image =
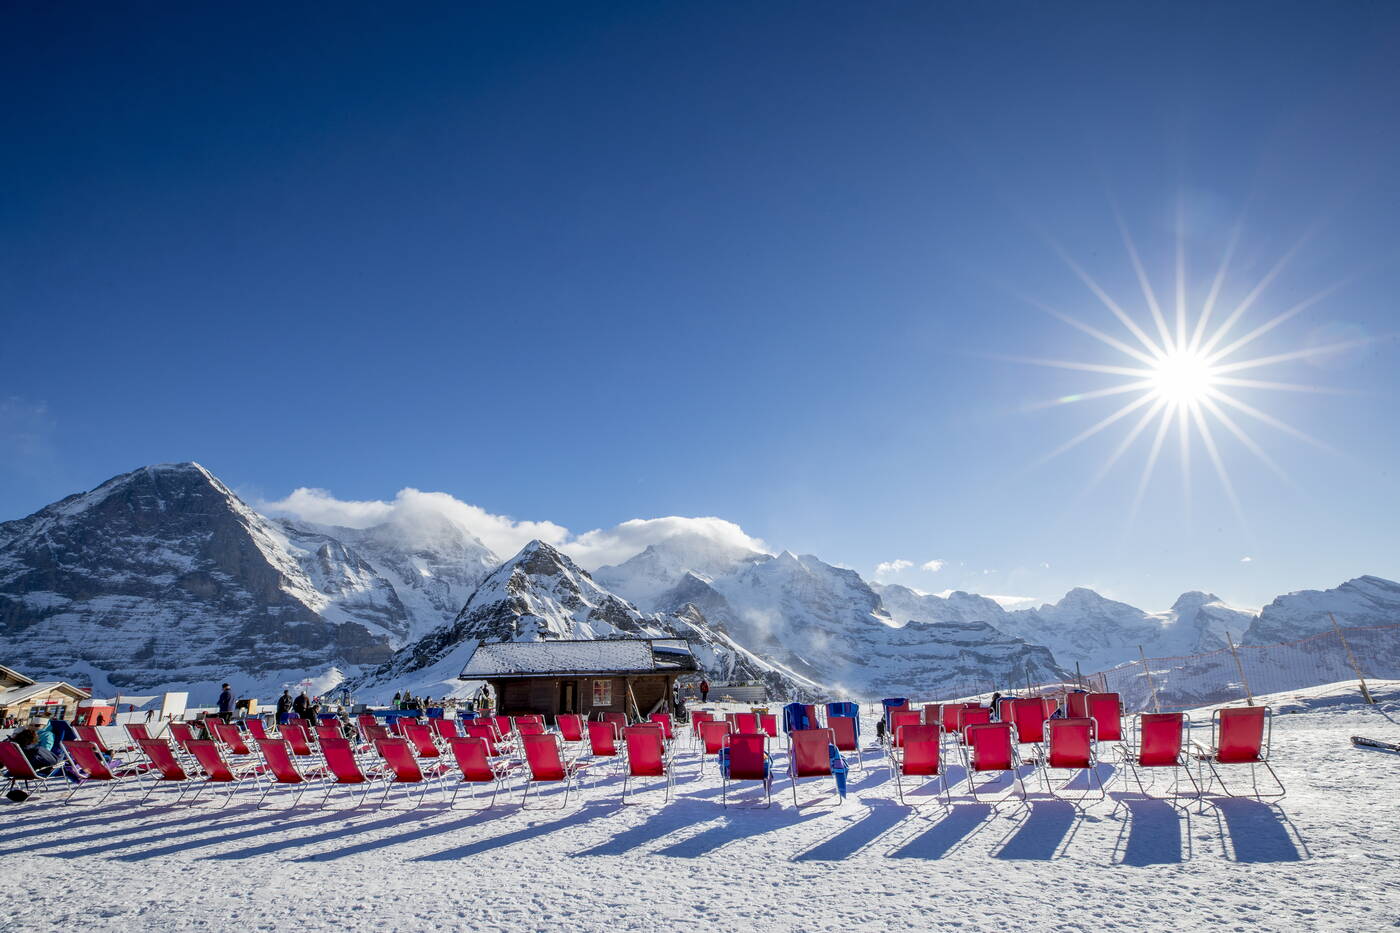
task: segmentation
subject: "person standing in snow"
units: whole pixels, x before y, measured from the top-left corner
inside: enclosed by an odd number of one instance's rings
[[[710,687],[707,679],[702,679],[699,685],[699,689],[702,703],[707,702],[707,698]]]
[[[228,683],[224,683],[218,699],[218,713],[219,717],[226,722],[231,722],[233,712],[234,698]]]
[[[281,717],[291,712],[293,705],[293,700],[289,692],[286,689],[277,701],[276,708],[277,715],[280,723]]]
[[[396,692],[393,697],[392,702],[392,708],[397,709],[400,707],[402,696],[401,692]]]
[[[309,699],[304,691],[301,691],[293,702],[293,710],[298,717],[305,718],[308,710],[311,704]]]

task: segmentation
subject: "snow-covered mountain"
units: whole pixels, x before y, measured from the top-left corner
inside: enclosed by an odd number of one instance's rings
[[[1140,646],[1151,656],[1181,655],[1210,651],[1225,645],[1225,632],[1230,632],[1237,641],[1254,620],[1254,611],[1229,607],[1215,595],[1196,591],[1182,594],[1169,611],[1153,613],[1105,597],[1088,588],[1074,588],[1056,603],[1028,609],[1007,610],[990,598],[958,591],[945,596],[926,594],[898,585],[874,586],[896,620],[961,621],[985,621],[1004,632],[1048,647],[1060,663],[1071,666],[1077,662],[1085,673],[1107,668],[1138,657]]]
[[[490,574],[469,598],[455,620],[400,650],[391,660],[355,683],[361,695],[374,698],[403,688],[431,695],[459,693],[464,689],[457,679],[477,645],[484,642],[527,641],[621,637],[683,637],[690,640],[700,666],[718,679],[766,679],[781,697],[813,687],[741,647],[722,632],[713,631],[702,613],[689,605],[674,613],[646,614],[601,586],[574,561],[550,545],[536,539]]]
[[[1333,629],[1331,613],[1340,627],[1359,627],[1400,624],[1400,583],[1367,574],[1348,581],[1328,590],[1301,590],[1278,597],[1262,609],[1243,639],[1249,644],[1265,644],[1293,640]]]
[[[600,567],[592,575],[599,583],[615,592],[623,594],[638,607],[651,612],[659,608],[663,596],[670,596],[671,592],[684,577],[693,576],[706,581],[732,573],[747,565],[766,559],[769,555],[749,548],[730,544],[692,533],[675,535],[655,544],[649,545],[639,553],[618,565]]]
[[[324,670],[332,666],[378,663],[391,654],[390,634],[402,609],[366,576],[364,565],[347,556],[334,586],[356,591],[360,612],[353,613],[317,586],[292,554],[284,533],[248,507],[198,463],[152,465],[111,479],[91,491],[66,498],[26,518],[0,524],[0,639],[6,663],[37,677],[140,690],[166,685],[217,683],[233,674],[272,680]]]

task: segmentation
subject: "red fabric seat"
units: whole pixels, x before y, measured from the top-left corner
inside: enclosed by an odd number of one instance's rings
[[[521,735],[521,741],[529,774],[521,800],[521,807],[525,808],[531,788],[540,783],[564,783],[563,799],[559,808],[567,806],[570,791],[578,778],[584,774],[588,764],[567,761],[563,754],[562,741],[557,734]]]
[[[1268,707],[1249,706],[1217,709],[1213,718],[1213,742],[1210,748],[1200,750],[1196,757],[1211,768],[1212,784],[1219,783],[1223,792],[1228,796],[1262,799],[1284,797],[1286,789],[1269,763],[1269,746],[1271,735],[1271,720]],[[1248,765],[1251,772],[1251,792],[1237,792],[1224,780],[1220,766]],[[1277,792],[1265,793],[1258,788],[1257,772],[1258,767],[1264,768],[1277,787]]]
[[[942,705],[938,704],[925,704],[921,710],[921,724],[933,725],[937,725],[941,724],[942,718]]]
[[[716,755],[724,745],[725,737],[733,732],[733,724],[727,720],[712,720],[700,723],[700,736],[704,753],[708,755]]]
[[[778,717],[776,713],[760,713],[758,722],[759,726],[759,731],[770,738],[775,738],[779,735],[778,724]]]
[[[940,725],[919,723],[900,726],[895,746],[900,750],[894,762],[897,793],[901,803],[907,803],[903,788],[903,777],[933,778],[940,779],[944,807],[948,807],[950,799],[942,752],[942,731]]]
[[[1089,716],[1087,701],[1089,694],[1081,692],[1071,692],[1066,695],[1066,715],[1070,718],[1084,718]]]
[[[1059,796],[1074,779],[1073,775],[1056,791],[1049,778],[1048,771],[1052,769],[1082,772],[1086,780],[1086,789],[1076,799],[1085,799],[1091,795],[1094,784],[1098,784],[1098,798],[1103,799],[1106,795],[1103,783],[1097,772],[1095,721],[1087,717],[1071,718],[1049,719],[1045,725],[1046,744],[1045,751],[1040,763],[1042,778],[1047,789]]]
[[[1044,741],[1045,733],[1045,724],[1049,717],[1048,703],[1043,698],[1018,698],[1011,701],[1009,720],[1014,727],[1017,742],[1023,744],[1037,744]]]
[[[887,733],[888,739],[895,748],[899,747],[900,736],[902,727],[922,724],[922,713],[905,708],[892,710],[888,714],[889,729]]]
[[[440,752],[434,740],[432,731],[428,726],[414,722],[405,722],[404,727],[404,738],[414,753],[421,758],[436,758],[440,756]],[[384,740],[375,740],[375,747],[379,749],[379,742]]]
[[[567,742],[581,742],[585,740],[584,729],[584,718],[578,714],[562,714],[557,715],[555,720],[561,736]]]
[[[1148,794],[1140,769],[1173,768],[1174,782],[1166,794],[1171,797],[1182,796],[1180,776],[1184,773],[1195,793],[1199,795],[1200,785],[1192,772],[1186,748],[1186,736],[1189,720],[1183,712],[1145,713],[1138,716],[1138,731],[1136,748],[1123,748],[1121,760],[1133,777],[1141,793]]]
[[[966,742],[965,733],[968,727],[975,725],[987,724],[991,723],[991,708],[974,704],[963,706],[957,713],[958,735],[961,742]]]
[[[1011,723],[969,723],[963,731],[965,761],[968,772],[969,789],[975,800],[981,800],[973,775],[994,772],[1010,772],[1024,802],[1026,794],[1018,769],[1019,765]]]
[[[1085,695],[1086,715],[1095,720],[1098,740],[1104,742],[1117,742],[1122,740],[1122,706],[1120,694],[1115,693],[1093,693]]]
[[[761,733],[732,733],[725,736],[728,759],[727,772],[722,769],[722,806],[727,807],[727,791],[730,781],[755,780],[763,782],[765,798],[764,807],[771,807],[772,764],[767,749],[768,735]]]
[[[315,754],[307,728],[303,723],[295,722],[287,722],[281,728],[281,737],[289,743],[295,756],[302,757],[307,757]],[[340,738],[338,735],[332,738]]]
[[[618,744],[621,737],[615,723],[600,720],[588,722],[588,732],[591,755],[599,758],[620,756],[620,752]]]
[[[666,741],[663,727],[659,724],[648,723],[629,727],[624,734],[627,750],[627,766],[623,783],[621,801],[626,804],[631,779],[639,777],[663,778],[665,782],[665,800],[669,802],[674,784],[674,776],[666,750]]]
[[[497,796],[509,776],[515,772],[516,767],[513,763],[493,761],[487,741],[479,737],[459,737],[450,738],[448,742],[461,777],[449,802],[449,806],[455,803],[456,796],[464,785],[491,783],[493,787],[491,796],[485,808],[493,807]]]
[[[673,740],[673,724],[671,714],[663,712],[652,713],[648,718],[650,722],[661,725],[663,731],[664,739],[669,742]]]
[[[816,728],[815,729],[795,730],[789,733],[789,775],[792,785],[794,806],[798,806],[797,781],[802,778],[832,776],[831,748],[834,744],[834,737],[831,728]]]

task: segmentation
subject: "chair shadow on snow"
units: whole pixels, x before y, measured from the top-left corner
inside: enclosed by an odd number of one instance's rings
[[[1126,814],[1110,860],[1114,863],[1141,867],[1164,864],[1180,863],[1192,856],[1190,811],[1167,800],[1139,795],[1116,794],[1115,813],[1121,809]]]
[[[890,858],[940,859],[951,853],[963,845],[974,835],[989,824],[994,811],[992,805],[979,803],[955,803],[947,813],[932,821],[932,826],[887,853]]]
[[[1020,825],[1010,831],[992,857],[1003,860],[1050,860],[1067,848],[1082,817],[1081,811],[1072,802],[1056,800],[1034,800],[1029,805],[1029,813],[1021,820]]]
[[[799,810],[791,807],[776,807],[766,810],[736,810],[724,813],[720,822],[677,842],[657,850],[656,854],[684,858],[697,858],[708,854],[736,840],[746,839],[792,826],[826,815],[830,810]]]
[[[450,861],[469,857],[550,834],[559,830],[589,822],[618,812],[620,806],[615,799],[589,800],[580,808],[561,811],[562,815],[557,818],[543,820],[510,832],[473,841],[458,847],[414,857],[411,861]],[[528,810],[525,815],[532,815]]]
[[[844,827],[808,849],[792,857],[791,861],[799,862],[814,861],[839,861],[855,854],[873,843],[887,832],[910,816],[909,809],[878,798],[862,798],[861,802],[869,805],[861,818],[843,817]]]
[[[1221,825],[1220,838],[1228,841],[1227,853],[1234,861],[1248,863],[1268,863],[1300,861],[1311,857],[1300,834],[1279,805],[1243,798],[1209,798]]]

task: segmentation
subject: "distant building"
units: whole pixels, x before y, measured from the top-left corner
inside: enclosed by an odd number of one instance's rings
[[[699,670],[688,643],[683,639],[617,639],[497,643],[478,645],[459,679],[488,682],[496,694],[498,711],[507,715],[538,714],[623,712],[634,718],[643,718],[655,711],[669,711],[673,684],[678,676]]]
[[[45,715],[59,715],[68,720],[75,718],[78,703],[89,697],[89,692],[65,682],[38,682],[10,668],[0,665],[0,721],[11,719],[25,721],[41,713]]]

